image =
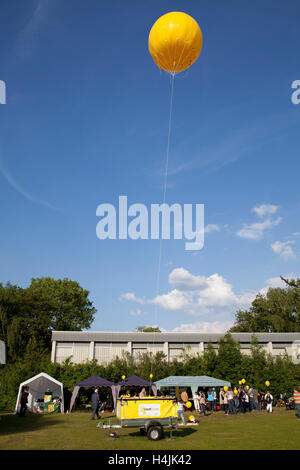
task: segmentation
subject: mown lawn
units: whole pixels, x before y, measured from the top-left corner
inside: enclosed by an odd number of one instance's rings
[[[206,417],[201,417],[198,426],[179,427],[173,434],[173,440],[170,440],[169,430],[165,434],[165,438],[157,442],[149,441],[147,437],[141,436],[138,428],[118,429],[118,439],[109,438],[109,430],[102,430],[96,427],[99,421],[91,421],[91,413],[75,412],[68,414],[39,415],[27,414],[24,419],[7,413],[1,413],[0,430],[0,450],[6,450],[132,450],[300,450],[300,420],[297,419],[295,411],[288,411],[284,409],[275,409],[273,414],[257,411],[245,415],[227,416],[220,412],[214,413]],[[101,414],[101,421],[108,424],[110,414]],[[110,420],[113,425],[114,418]],[[190,413],[186,413],[187,419]]]

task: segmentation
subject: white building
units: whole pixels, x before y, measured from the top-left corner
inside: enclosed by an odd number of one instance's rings
[[[210,342],[217,351],[219,340],[224,337],[224,333],[219,334],[211,333],[158,333],[124,332],[52,331],[52,348],[51,361],[61,363],[71,356],[72,363],[82,363],[88,360],[96,359],[99,364],[106,365],[118,356],[121,357],[123,352],[128,352],[132,357],[136,357],[140,353],[163,352],[169,361],[180,356],[185,349],[191,354],[203,353]],[[233,339],[239,342],[242,354],[250,354],[250,348],[253,335],[257,338],[259,344],[269,353],[273,355],[288,355],[297,363],[300,359],[300,333],[232,333]]]

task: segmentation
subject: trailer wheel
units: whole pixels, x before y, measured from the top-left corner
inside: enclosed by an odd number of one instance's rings
[[[155,441],[160,440],[163,436],[163,431],[162,427],[156,426],[150,426],[147,432],[147,436],[149,440],[151,440]]]

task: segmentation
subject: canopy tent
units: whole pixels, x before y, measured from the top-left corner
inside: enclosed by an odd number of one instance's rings
[[[169,388],[172,387],[190,387],[193,393],[198,390],[198,387],[219,387],[230,386],[231,384],[230,382],[222,380],[207,376],[170,376],[161,380],[154,382],[158,389],[160,389],[163,387]]]
[[[75,384],[71,398],[69,412],[71,412],[76,398],[80,388],[83,387],[108,387],[112,388],[115,384],[112,382],[101,377],[97,375],[94,375],[90,377],[76,384]],[[115,400],[114,399],[114,408],[116,404]]]
[[[47,389],[51,389],[53,398],[57,397],[61,399],[61,412],[64,413],[64,403],[63,384],[47,374],[42,372],[20,384],[16,403],[15,412],[17,412],[20,401],[21,396],[24,386],[28,386],[29,390],[28,400],[27,407],[28,410],[34,412],[37,404],[37,400],[43,400]]]
[[[119,395],[120,389],[122,386],[129,387],[133,386],[144,387],[150,387],[150,385],[155,396],[157,395],[157,388],[155,384],[135,375],[131,375],[130,377],[126,378],[113,386],[113,393],[114,399],[117,399]]]

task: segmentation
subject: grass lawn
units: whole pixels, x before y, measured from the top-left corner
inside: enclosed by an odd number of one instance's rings
[[[139,428],[117,429],[118,439],[109,438],[109,430],[102,430],[96,427],[99,421],[92,421],[90,412],[74,412],[70,414],[37,415],[28,413],[23,419],[7,413],[1,413],[0,430],[0,449],[15,450],[139,450],[300,450],[300,421],[296,416],[296,412],[283,409],[275,409],[272,415],[264,411],[257,411],[243,415],[227,416],[220,412],[213,413],[206,417],[200,417],[198,426],[179,426],[177,430],[173,432],[173,440],[169,440],[169,429],[165,433],[165,438],[156,442],[151,441],[146,437],[140,435]],[[110,414],[101,414],[101,421],[108,424]],[[186,413],[187,418],[191,413]]]

